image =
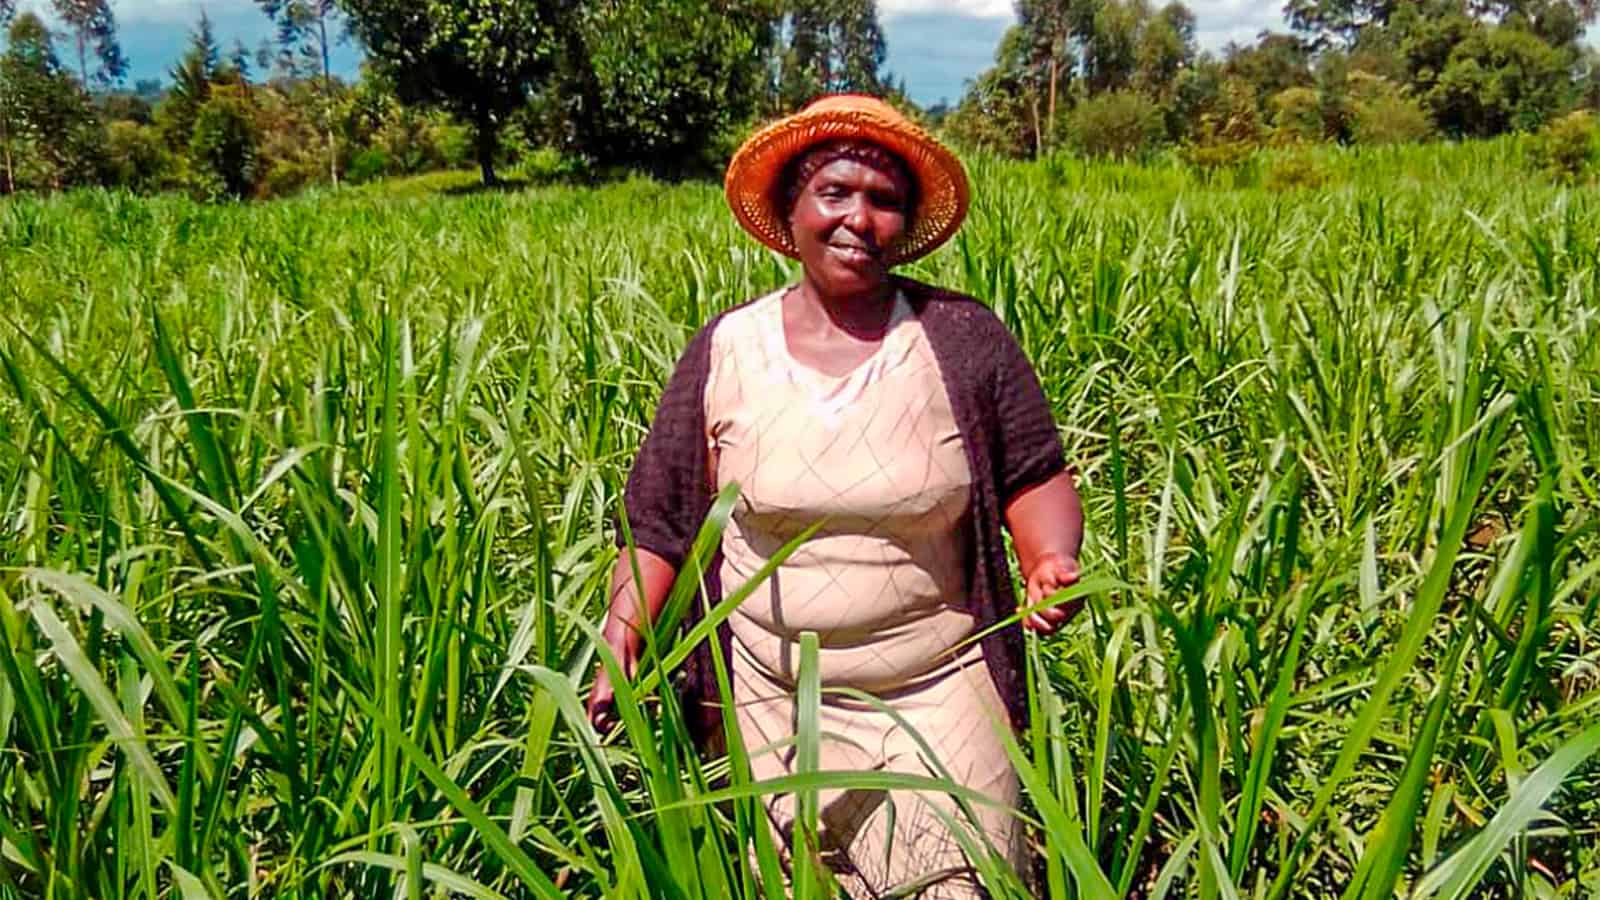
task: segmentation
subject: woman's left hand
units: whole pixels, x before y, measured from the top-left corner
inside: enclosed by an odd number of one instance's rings
[[[1080,576],[1079,564],[1075,558],[1053,554],[1047,554],[1038,560],[1027,577],[1026,588],[1027,606],[1034,606],[1054,593],[1077,583]],[[1061,604],[1041,608],[1023,617],[1023,627],[1041,634],[1051,634],[1072,619],[1083,606],[1082,600],[1072,600]]]

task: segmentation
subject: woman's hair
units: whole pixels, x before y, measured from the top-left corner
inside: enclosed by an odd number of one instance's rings
[[[792,212],[801,192],[815,174],[828,165],[841,159],[849,159],[890,174],[902,180],[906,187],[906,211],[908,215],[916,206],[918,185],[909,167],[901,156],[874,142],[858,139],[840,139],[816,145],[795,156],[785,166],[780,178],[776,182],[778,207],[786,220]]]

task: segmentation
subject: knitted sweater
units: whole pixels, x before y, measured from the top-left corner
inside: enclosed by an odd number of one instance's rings
[[[1012,496],[1065,470],[1063,448],[1037,376],[1012,335],[991,311],[970,297],[894,275],[894,281],[921,322],[938,363],[973,477],[968,532],[971,547],[968,586],[981,630],[1016,612],[1016,599],[1004,542],[1002,512]],[[623,501],[635,544],[681,569],[715,496],[707,478],[707,441],[704,396],[710,365],[711,337],[724,312],[711,320],[690,342],[664,389],[657,412],[629,476]],[[1014,624],[982,638],[985,659],[1015,728],[1026,727],[1023,629]],[[719,720],[712,652],[728,653],[731,637],[724,625],[716,642],[704,641],[685,665],[691,727],[702,741],[714,733]],[[720,599],[720,559],[712,559],[705,574],[706,605],[692,604],[687,618],[690,625]]]

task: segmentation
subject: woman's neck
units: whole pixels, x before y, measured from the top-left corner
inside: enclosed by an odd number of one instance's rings
[[[821,328],[828,325],[859,340],[876,340],[882,336],[892,315],[893,284],[887,279],[871,290],[846,294],[827,294],[810,277],[804,277],[794,292],[799,302],[798,312],[802,321],[814,327]]]

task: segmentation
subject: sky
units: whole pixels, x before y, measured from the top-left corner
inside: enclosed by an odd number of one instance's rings
[[[1003,32],[1014,20],[1013,0],[879,0],[879,14],[885,33],[888,52],[887,69],[896,80],[903,79],[913,100],[923,104],[959,99],[965,82],[989,67]],[[226,51],[239,39],[252,51],[274,34],[271,25],[252,0],[112,0],[123,46],[131,67],[129,86],[141,79],[166,80],[166,74],[180,56],[190,30],[204,8],[212,20],[219,42]],[[1197,19],[1198,41],[1203,48],[1219,49],[1229,41],[1249,42],[1263,29],[1282,29],[1281,1],[1253,2],[1246,0],[1186,0]],[[345,45],[336,56],[335,68],[348,76],[356,71],[360,53]],[[46,0],[23,0],[18,6],[46,7]]]
[[[1015,20],[1012,0],[879,0],[879,16],[885,32],[888,54],[887,69],[896,80],[904,78],[911,98],[924,106],[945,99],[954,103],[963,92],[964,83],[992,65],[994,53],[1004,32]],[[1263,30],[1285,30],[1281,2],[1251,2],[1247,0],[1184,0],[1196,18],[1197,41],[1203,49],[1219,50],[1229,42],[1249,43]]]

